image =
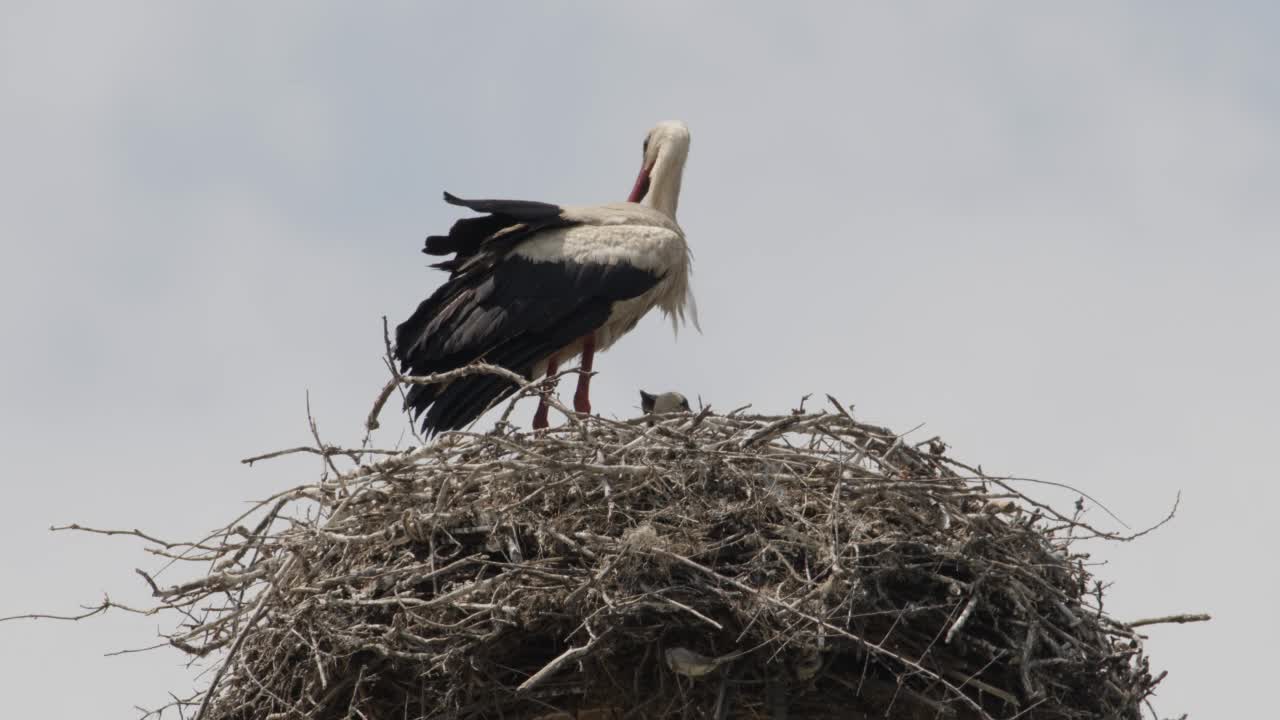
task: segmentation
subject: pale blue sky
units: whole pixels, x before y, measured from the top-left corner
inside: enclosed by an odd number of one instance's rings
[[[1134,545],[1096,548],[1119,618],[1209,610],[1213,625],[1151,628],[1154,665],[1171,671],[1156,703],[1164,716],[1235,717],[1267,705],[1280,587],[1270,522],[1280,494],[1269,451],[1277,436],[1280,189],[1280,7],[1273,3],[462,3],[86,3],[0,2],[0,330],[0,445],[8,462],[0,522],[1,612],[68,611],[107,592],[125,603],[146,599],[133,568],[157,565],[133,543],[45,532],[48,525],[75,521],[186,537],[226,521],[245,501],[315,477],[315,463],[300,458],[244,469],[239,457],[308,441],[303,397],[307,389],[326,440],[352,443],[382,379],[380,315],[399,322],[439,279],[418,252],[422,238],[453,221],[439,191],[576,203],[621,200],[631,188],[644,132],[658,119],[685,119],[694,135],[679,216],[695,253],[694,283],[705,333],[672,335],[655,316],[598,361],[596,410],[623,417],[636,413],[636,389],[677,389],[726,409],[750,402],[763,411],[786,411],[805,393],[835,393],[866,419],[946,437],[957,455],[995,470],[1071,483],[1104,500],[1133,526],[1157,521],[1180,489],[1184,505],[1173,525]],[[103,658],[103,652],[149,644],[162,620],[110,617],[83,624],[0,624],[0,682],[11,717],[127,717],[192,684],[176,651]],[[403,425],[388,414],[382,443],[396,443]]]

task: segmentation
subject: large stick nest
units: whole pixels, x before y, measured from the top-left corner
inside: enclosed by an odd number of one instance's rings
[[[856,421],[833,399],[830,411],[779,416],[690,414],[624,422],[582,417],[545,433],[458,433],[289,491],[263,503],[256,530],[235,521],[224,534],[187,546],[182,558],[214,563],[211,571],[178,587],[154,586],[165,607],[184,611],[171,643],[195,655],[221,652],[209,692],[176,703],[184,715],[201,704],[204,718],[607,718],[1136,718],[1155,684],[1136,632],[1101,612],[1102,590],[1071,543],[1101,535],[1080,520],[1079,507],[1064,515],[949,457],[939,440],[913,444],[891,431]]]

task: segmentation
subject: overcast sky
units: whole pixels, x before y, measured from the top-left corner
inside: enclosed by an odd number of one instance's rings
[[[1173,524],[1133,545],[1095,548],[1119,619],[1208,610],[1212,625],[1150,627],[1154,667],[1171,671],[1156,701],[1162,716],[1245,717],[1271,706],[1280,581],[1272,523],[1280,493],[1271,451],[1277,437],[1280,198],[1280,5],[1268,2],[898,3],[327,3],[323,2],[93,3],[0,1],[0,446],[7,461],[0,515],[0,613],[67,612],[102,597],[143,604],[148,596],[132,568],[158,565],[133,541],[47,532],[48,525],[75,522],[188,538],[228,520],[248,501],[317,476],[311,458],[242,467],[240,457],[307,442],[306,391],[326,440],[351,444],[383,379],[380,315],[399,323],[441,277],[418,252],[424,235],[445,229],[456,215],[439,192],[577,203],[619,201],[631,188],[645,131],[658,119],[685,119],[694,135],[679,215],[695,254],[694,282],[705,333],[672,334],[656,315],[597,362],[596,411],[623,417],[637,413],[637,390],[677,389],[719,407],[785,412],[807,393],[831,393],[854,405],[860,418],[947,439],[956,455],[992,470],[1070,483],[1099,498],[1135,528],[1159,520],[1181,490],[1182,506]],[[0,624],[0,686],[5,717],[130,717],[194,683],[176,650],[104,658],[104,652],[147,645],[171,619],[112,616],[77,624]],[[389,411],[379,443],[397,443],[404,425]]]

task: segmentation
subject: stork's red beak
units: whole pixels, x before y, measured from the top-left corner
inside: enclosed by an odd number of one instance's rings
[[[628,198],[628,201],[638,203],[642,201],[648,191],[650,183],[650,168],[643,166],[637,178],[632,191]]]

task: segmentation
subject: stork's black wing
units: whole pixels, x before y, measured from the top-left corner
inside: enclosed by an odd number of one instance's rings
[[[464,201],[447,194],[445,200],[488,214],[455,222],[448,235],[428,237],[424,253],[455,256],[434,266],[451,271],[450,277],[396,330],[396,357],[404,374],[423,375],[457,369],[479,360],[502,366],[530,379],[537,363],[605,323],[614,302],[635,297],[655,286],[660,276],[625,263],[602,264],[574,262],[564,259],[543,262],[529,260],[511,252],[543,231],[575,225],[556,205],[523,201]],[[495,402],[515,391],[513,383],[494,376],[482,375],[458,379],[446,385],[414,385],[405,400],[415,417],[423,416],[423,431],[429,434],[467,426]]]
[[[447,235],[427,237],[423,252],[435,256],[457,254],[454,258],[432,265],[453,272],[485,250],[494,255],[506,250],[540,230],[573,224],[562,217],[562,209],[556,205],[532,201],[500,200],[464,200],[445,192],[445,202],[487,214],[480,217],[463,218],[455,222]]]

